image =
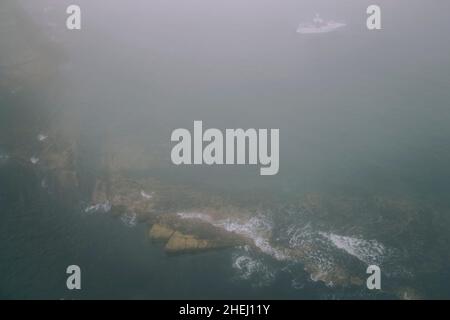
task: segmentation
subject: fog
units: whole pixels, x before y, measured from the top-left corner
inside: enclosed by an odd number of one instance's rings
[[[413,260],[419,265],[424,256],[436,258],[436,265],[444,269],[450,263],[442,255],[450,246],[448,218],[450,166],[450,125],[450,54],[448,4],[444,1],[404,0],[376,0],[382,11],[382,30],[369,31],[366,26],[366,8],[375,1],[361,0],[283,0],[129,0],[22,0],[5,2],[3,9],[14,6],[21,18],[17,23],[29,23],[27,39],[20,39],[24,32],[11,26],[0,31],[0,71],[7,56],[18,63],[27,63],[26,49],[1,49],[2,44],[17,41],[31,52],[45,57],[46,63],[38,62],[40,75],[28,81],[35,83],[33,93],[22,94],[28,104],[43,112],[37,119],[46,125],[31,134],[61,132],[80,144],[79,157],[92,160],[85,163],[88,178],[98,177],[106,153],[115,167],[130,175],[155,177],[164,183],[220,195],[225,198],[251,199],[256,194],[256,205],[274,195],[282,205],[298,204],[300,195],[314,193],[345,197],[351,204],[355,197],[383,197],[391,199],[412,199],[411,203],[442,209],[441,213],[414,208],[407,219],[379,211],[371,212],[364,204],[352,213],[340,212],[345,218],[320,216],[324,230],[345,230],[350,237],[355,229],[361,235],[380,236],[390,244],[405,243],[408,263]],[[202,120],[204,128],[233,129],[280,129],[279,173],[273,176],[260,176],[258,166],[220,165],[176,166],[170,160],[172,131],[178,128],[193,129],[194,120]],[[324,19],[342,22],[346,25],[336,31],[320,34],[302,34],[295,32],[300,24],[311,22],[317,13]],[[81,30],[66,30],[66,8],[70,3],[81,6]],[[3,118],[0,132],[10,132],[9,120]],[[51,80],[43,74],[55,67],[57,76]],[[347,239],[333,234],[327,238],[337,242]],[[385,205],[411,208],[393,200]],[[399,240],[394,236],[396,223],[405,228],[398,232]],[[438,241],[427,223],[440,232]],[[33,101],[35,92],[45,98]],[[9,98],[0,101],[6,107]],[[0,154],[0,162],[8,159]],[[310,222],[301,220],[302,227]]]
[[[379,1],[382,11],[382,31],[369,31],[366,27],[366,9],[370,1],[204,1],[129,1],[77,1],[82,10],[82,31],[69,31],[64,29],[66,1],[21,1],[38,24],[64,49],[66,60],[61,76],[66,85],[64,104],[81,115],[83,126],[102,137],[126,140],[146,148],[160,149],[161,159],[160,168],[166,168],[166,174],[189,175],[196,181],[201,180],[219,187],[227,183],[245,185],[241,175],[246,174],[250,188],[275,183],[277,187],[340,188],[356,183],[358,189],[379,184],[378,189],[397,184],[400,189],[413,177],[429,171],[429,167],[441,166],[439,172],[433,173],[428,182],[433,185],[450,172],[442,166],[448,159],[448,149],[428,150],[439,140],[449,136],[446,87],[449,82],[448,68],[450,58],[446,32],[450,24],[445,14],[445,5],[420,1]],[[170,132],[176,128],[192,128],[193,120],[203,120],[206,127],[229,128],[281,128],[280,174],[271,178],[257,177],[255,168],[244,174],[241,168],[178,168],[171,166],[169,156]],[[316,12],[324,18],[343,21],[348,25],[341,30],[323,35],[299,35],[295,31],[299,23],[311,20]]]

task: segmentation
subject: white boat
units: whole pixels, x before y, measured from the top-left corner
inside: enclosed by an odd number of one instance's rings
[[[337,22],[332,20],[326,21],[322,19],[319,15],[318,13],[314,18],[312,23],[306,23],[300,24],[298,28],[297,29],[297,33],[305,34],[309,34],[326,33],[334,31],[345,26],[346,26],[346,24],[342,22]]]

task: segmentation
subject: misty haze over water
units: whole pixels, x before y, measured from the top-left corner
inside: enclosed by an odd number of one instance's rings
[[[394,283],[417,289],[425,296],[449,298],[449,239],[450,117],[450,44],[447,40],[450,24],[444,3],[417,1],[377,1],[382,9],[382,31],[369,31],[366,27],[366,9],[371,1],[237,1],[161,1],[78,0],[82,13],[82,31],[70,31],[65,28],[65,9],[72,1],[24,0],[0,3],[0,107],[2,114],[0,125],[1,219],[0,298],[99,298],[360,298],[395,297],[391,292],[377,293],[329,286],[313,281],[302,265],[281,259],[275,254],[248,252],[243,248],[169,257],[157,246],[148,243],[143,223],[127,229],[121,222],[100,215],[88,216],[81,214],[89,200],[67,209],[63,199],[53,202],[42,196],[42,180],[33,167],[24,169],[6,156],[16,145],[25,145],[30,157],[35,154],[35,135],[57,125],[77,132],[87,178],[82,191],[87,195],[92,191],[91,173],[97,173],[105,153],[126,155],[118,163],[129,166],[129,176],[152,176],[169,185],[181,186],[251,207],[260,207],[264,217],[257,226],[269,224],[273,248],[314,242],[321,250],[315,260],[323,264],[330,253],[337,261],[349,254],[358,264],[382,263]],[[170,133],[177,128],[192,129],[194,120],[202,120],[205,128],[280,128],[280,172],[274,176],[259,176],[259,166],[174,166],[170,160]],[[44,77],[30,78],[33,90],[24,89],[15,79],[22,76],[7,66],[32,62],[35,55],[45,56],[44,62],[35,63],[46,71],[45,62],[55,68],[56,80]],[[317,12],[326,20],[344,21],[346,26],[326,34],[306,35],[295,32],[300,23],[311,21]],[[65,266],[75,263],[84,267],[86,289],[79,294],[65,291]],[[16,134],[12,120],[36,124],[24,133]],[[319,212],[303,212],[303,197],[312,199]],[[41,113],[37,116],[16,111],[26,105]],[[412,215],[396,216],[395,210],[408,211]],[[220,226],[225,216],[213,223]],[[209,216],[194,216],[209,221]],[[138,155],[144,154],[144,165]]]

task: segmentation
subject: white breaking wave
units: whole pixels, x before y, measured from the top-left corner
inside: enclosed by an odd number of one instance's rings
[[[331,233],[320,232],[314,231],[310,225],[306,225],[302,227],[292,226],[285,231],[288,236],[288,247],[292,249],[305,247],[309,247],[313,243],[319,250],[315,251],[314,256],[309,257],[325,272],[333,269],[334,263],[328,253],[330,245],[326,244],[327,240],[335,247],[342,250],[351,255],[368,264],[376,264],[382,262],[387,251],[384,245],[374,240],[369,240],[353,237],[343,236]],[[290,256],[281,248],[277,248],[271,245],[269,240],[271,235],[273,226],[270,220],[261,214],[250,218],[247,220],[242,220],[235,218],[231,218],[215,220],[208,214],[193,212],[195,213],[177,213],[183,219],[198,219],[223,229],[229,232],[233,232],[246,237],[252,239],[255,245],[263,252],[281,261],[286,260],[292,260]]]
[[[143,198],[147,199],[151,199],[153,196],[153,192],[150,194],[148,194],[143,190],[142,189],[140,193]]]
[[[34,165],[38,163],[40,161],[39,158],[38,158],[34,156],[30,158],[30,162]]]
[[[38,141],[42,142],[46,140],[48,137],[48,136],[43,134],[39,134],[37,137]]]
[[[271,245],[269,240],[270,238],[273,226],[271,222],[267,217],[260,214],[252,217],[247,220],[243,220],[230,218],[218,220],[214,220],[211,216],[203,213],[178,213],[177,215],[183,219],[198,219],[211,224],[214,226],[221,228],[229,232],[233,232],[246,237],[252,239],[256,247],[257,247],[263,252],[273,257],[278,260],[286,260],[290,258],[282,250]]]
[[[98,212],[105,213],[106,213],[110,211],[112,207],[109,201],[105,201],[104,203],[95,204],[87,207],[84,209],[85,213],[89,213],[89,214]]]
[[[308,223],[307,225],[303,227],[299,227],[295,225],[291,225],[287,230],[286,232],[288,236],[289,241],[288,242],[289,247],[292,248],[301,247],[308,244],[311,241],[313,233],[311,226]]]
[[[386,249],[383,244],[380,243],[375,240],[366,240],[359,238],[337,235],[332,233],[328,233],[320,232],[319,234],[331,241],[335,247],[343,250],[349,254],[357,258],[361,261],[369,265],[372,264],[381,264],[384,259],[384,256],[386,252]]]
[[[201,220],[207,222],[211,224],[214,224],[214,222],[212,218],[208,215],[203,213],[190,212],[188,213],[180,212],[182,213],[177,213],[178,216],[183,219],[196,219]]]
[[[249,255],[245,254],[234,254],[233,259],[232,266],[236,271],[238,278],[244,280],[252,280],[253,285],[260,286],[264,286],[270,284],[275,278],[275,273],[269,269],[267,265],[259,259],[254,258]]]
[[[120,217],[121,221],[128,227],[135,227],[137,223],[137,217],[136,213],[132,212],[128,212],[130,213],[126,213]]]
[[[300,225],[292,224],[284,230],[278,231],[277,243],[286,239],[285,247],[273,245],[271,241],[273,234],[273,223],[270,218],[261,214],[246,219],[238,218],[215,219],[208,214],[195,212],[177,214],[181,219],[196,219],[206,222],[229,232],[233,232],[253,240],[255,246],[263,253],[281,262],[295,265],[298,263],[313,266],[309,276],[312,281],[327,281],[326,286],[334,286],[333,282],[327,280],[336,270],[339,265],[337,253],[341,250],[367,264],[381,265],[387,258],[391,258],[392,249],[387,248],[376,240],[367,240],[355,237],[344,236],[315,230],[310,224]],[[269,267],[262,260],[253,258],[248,250],[234,257],[233,267],[241,278],[246,279],[251,277],[258,270],[262,270]],[[301,288],[304,284],[302,278],[296,279],[295,276],[291,283],[294,288]],[[306,252],[307,256],[299,260],[296,256],[295,252]],[[305,251],[305,248],[314,248],[309,250]]]
[[[312,226],[308,224],[302,227],[293,225],[288,228],[286,232],[288,239],[288,246],[292,249],[301,249],[313,246],[315,250],[308,252],[308,260],[316,267],[317,271],[313,274],[310,275],[310,279],[315,282],[319,280],[328,274],[334,272],[335,268],[335,262],[327,247],[323,245],[322,238],[319,238],[317,232],[313,230]],[[330,282],[326,285],[332,285]]]
[[[230,232],[234,232],[241,235],[245,236],[253,240],[255,245],[263,252],[273,257],[278,260],[286,260],[290,258],[282,250],[271,245],[269,239],[270,238],[273,226],[271,222],[265,216],[261,215],[257,215],[244,222],[239,221],[230,219],[226,219],[215,223],[216,226],[221,227]]]
[[[261,263],[258,261],[248,256],[243,255],[241,256],[237,256],[234,260],[232,266],[239,271],[239,273],[240,277],[244,279],[248,279],[256,272],[261,268]]]

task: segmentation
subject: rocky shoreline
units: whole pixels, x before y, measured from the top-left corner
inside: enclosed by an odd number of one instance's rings
[[[206,194],[181,186],[171,186],[151,177],[135,177],[128,176],[122,165],[118,171],[105,161],[102,173],[93,184],[89,206],[101,205],[95,210],[103,210],[116,217],[131,216],[138,223],[148,224],[148,237],[151,242],[162,244],[168,254],[189,254],[218,249],[248,246],[255,250],[272,256],[283,261],[283,255],[294,261],[302,263],[305,271],[311,275],[311,279],[335,287],[365,287],[365,264],[359,261],[350,268],[347,264],[347,259],[333,258],[331,269],[324,270],[317,258],[317,253],[323,249],[318,247],[315,242],[306,242],[301,246],[291,247],[285,243],[277,243],[280,236],[269,230],[264,242],[277,252],[272,252],[261,246],[258,239],[241,232],[220,225],[226,219],[235,218],[245,223],[257,215],[258,209],[246,208],[230,203],[218,196]],[[415,216],[418,209],[411,202],[380,197],[374,197],[368,200],[352,198],[332,197],[311,194],[299,199],[298,210],[316,216],[323,216],[322,222],[332,219],[346,219],[347,212],[358,210],[362,207],[369,211],[378,210],[382,216],[385,212],[396,219],[405,219],[395,228],[405,228]],[[53,184],[53,189],[72,194],[79,188],[80,174],[76,169],[76,146],[73,142],[67,144],[66,148],[47,146],[42,149],[40,169]],[[384,289],[402,299],[420,299],[422,295],[401,280],[398,284],[386,284]],[[192,213],[195,217],[190,219],[180,216],[181,212]],[[353,232],[364,232],[364,228]],[[203,213],[196,218],[195,213]],[[44,143],[51,144],[51,139]]]
[[[292,247],[292,234],[289,241],[282,242],[283,235],[290,230],[282,228],[284,223],[289,224],[289,213],[284,216],[275,216],[273,223],[281,227],[280,234],[269,228],[255,235],[248,225],[259,213],[261,205],[257,204],[252,208],[244,207],[229,202],[219,196],[197,191],[183,186],[168,185],[153,177],[127,175],[123,162],[119,169],[115,169],[114,164],[106,160],[114,158],[107,153],[101,160],[102,165],[92,181],[88,204],[84,210],[88,213],[100,212],[131,220],[135,223],[145,223],[148,227],[148,237],[150,242],[162,244],[166,254],[190,254],[213,250],[246,246],[281,261],[294,261],[303,265],[304,270],[310,274],[311,279],[333,287],[350,287],[361,288],[365,286],[365,264],[351,256],[326,258],[325,269],[323,259],[327,252],[320,246],[320,242],[304,241]],[[64,140],[67,135],[54,130],[48,130],[50,136],[44,141],[40,142],[39,162],[34,164],[27,160],[27,151],[19,148],[14,153],[25,165],[35,170],[38,176],[46,182],[44,187],[75,204],[83,200],[82,189],[87,187],[79,182],[88,180],[84,173],[77,169],[85,166],[80,163],[78,139]],[[408,220],[413,218],[416,207],[409,202],[378,197],[368,200],[310,194],[299,198],[294,210],[316,217],[323,216],[319,220],[329,222],[333,219],[346,219],[347,213],[364,207],[401,216],[405,219],[402,223],[408,224]],[[422,296],[414,289],[406,285],[392,285],[386,284],[384,289],[402,299],[417,299]],[[238,225],[229,226],[230,220]]]

